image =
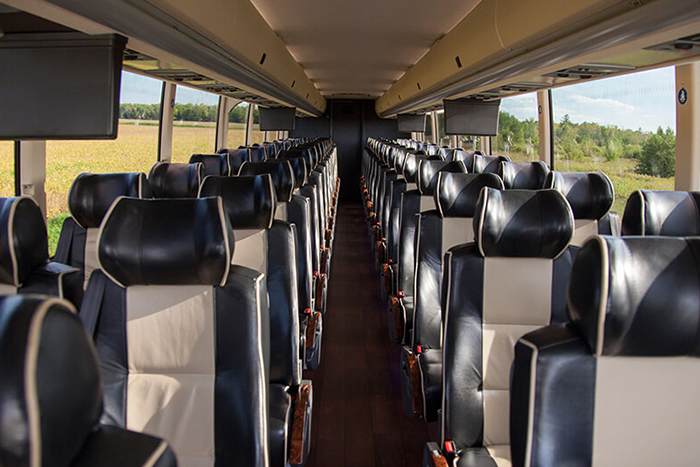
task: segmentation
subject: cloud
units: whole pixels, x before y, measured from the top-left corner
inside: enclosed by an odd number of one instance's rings
[[[639,111],[639,108],[629,104],[627,104],[617,100],[604,98],[594,98],[577,94],[572,94],[569,98],[576,102],[586,105],[590,105],[613,110],[631,112]]]

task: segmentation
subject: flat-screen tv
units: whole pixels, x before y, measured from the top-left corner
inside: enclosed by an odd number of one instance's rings
[[[445,132],[448,135],[496,136],[498,132],[499,112],[500,100],[486,101],[474,99],[462,99],[458,100],[444,100]]]
[[[117,137],[120,83],[123,53],[126,43],[126,38],[116,35],[91,36],[75,32],[23,34],[6,34],[0,41],[0,139],[30,140],[45,139],[113,139]]]
[[[272,108],[258,107],[259,113],[260,131],[291,131],[295,129],[295,118],[296,108],[282,107]]]
[[[404,114],[400,114],[397,116],[398,122],[398,131],[407,133],[412,132],[419,132],[424,133],[426,128],[426,115],[424,114],[418,115]]]

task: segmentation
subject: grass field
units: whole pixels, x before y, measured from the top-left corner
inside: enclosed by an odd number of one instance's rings
[[[61,225],[68,212],[67,195],[71,185],[76,176],[84,172],[100,173],[141,171],[147,173],[157,160],[158,126],[127,121],[120,124],[118,139],[113,141],[47,141],[47,178],[46,183],[48,224],[50,237],[50,251],[54,251]],[[625,201],[631,192],[640,188],[660,190],[673,190],[673,179],[639,175],[634,173],[635,161],[630,159],[621,159],[614,162],[588,160],[580,161],[556,160],[554,166],[557,171],[604,171],[611,179],[616,189],[616,198],[612,209],[622,213]],[[192,153],[210,153],[214,150],[215,138],[215,127],[211,124],[181,124],[177,122],[173,131],[173,162],[186,162]],[[13,142],[0,142],[0,196],[14,196]],[[231,124],[229,131],[229,147],[236,147],[243,141],[245,129],[242,124]],[[264,132],[254,131],[253,142],[262,142]],[[521,155],[512,155],[514,160],[529,160],[533,156]]]

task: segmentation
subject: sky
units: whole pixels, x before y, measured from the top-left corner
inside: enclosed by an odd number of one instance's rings
[[[675,129],[675,76],[673,67],[659,69],[599,80],[553,89],[554,122],[560,122],[566,113],[574,123],[593,122],[605,125],[616,125],[621,128],[636,130],[640,128],[645,131],[655,131],[658,127]],[[128,72],[122,72],[121,103],[159,103],[161,94],[161,81]],[[537,118],[536,93],[531,93],[501,100],[501,109],[521,119]],[[176,93],[176,103],[203,103],[209,105],[217,105],[219,96],[185,87],[179,86]]]
[[[622,128],[635,130],[641,128],[645,131],[655,131],[660,126],[665,129],[670,126],[675,132],[675,75],[673,67],[658,69],[588,82],[553,89],[554,122],[560,122],[566,113],[574,123],[592,122],[604,125],[615,125]],[[529,118],[537,119],[536,93],[531,93],[504,99],[501,103],[501,110],[509,113],[521,120]]]

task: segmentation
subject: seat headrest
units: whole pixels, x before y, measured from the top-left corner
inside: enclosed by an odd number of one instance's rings
[[[228,155],[226,152],[221,154],[194,154],[189,158],[189,163],[202,163],[203,167],[203,176],[212,175],[222,175],[229,176],[229,164],[227,163]]]
[[[626,203],[622,223],[622,235],[696,236],[700,235],[700,192],[637,190],[631,194]]]
[[[619,237],[597,236],[588,240],[579,251],[572,270],[567,291],[567,306],[570,317],[597,356],[668,356],[699,355],[700,293],[700,239],[672,237]]]
[[[48,244],[46,227],[43,215],[38,205],[30,198],[26,196],[18,197],[0,198],[0,283],[11,285],[18,287],[26,280],[34,269],[48,262]]]
[[[272,179],[270,173],[251,176],[228,177],[220,176],[207,176],[200,187],[199,198],[221,196],[227,214],[233,229],[270,229],[275,218],[276,200]]]
[[[224,149],[219,152],[227,155],[227,162],[229,166],[229,174],[233,176],[237,175],[241,165],[245,162],[249,161],[249,157],[248,152],[246,148],[240,148],[236,149]]]
[[[2,377],[3,402],[0,406],[0,424],[3,428],[3,436],[0,440],[0,459],[12,460],[12,465],[71,465],[89,436],[97,426],[102,412],[102,385],[96,353],[74,308],[69,302],[56,298],[17,295],[0,297],[0,373]],[[38,461],[38,452],[45,462]]]
[[[467,169],[463,162],[459,161],[450,162],[427,160],[422,160],[419,164],[417,183],[418,189],[423,196],[433,196],[436,190],[439,174],[443,172],[456,173],[467,173]]]
[[[609,178],[602,172],[581,173],[575,172],[561,172],[551,171],[547,176],[544,187],[558,190],[566,197],[572,209],[575,219],[584,219],[599,220],[607,214],[612,206],[615,197],[613,185]]]
[[[200,183],[203,178],[204,170],[202,163],[180,163],[158,162],[151,169],[148,179],[151,189],[155,198],[196,198]]]
[[[563,252],[569,244],[574,231],[573,215],[568,203],[561,193],[555,190],[499,190],[487,187],[482,189],[474,217],[474,230],[480,252],[484,257],[510,257],[555,258]]]
[[[249,158],[251,162],[264,162],[267,158],[265,147],[255,144],[247,148],[248,150]]]
[[[501,162],[509,162],[510,160],[508,156],[490,156],[474,154],[473,159],[473,173],[497,173]]]
[[[498,174],[503,180],[504,185],[506,189],[522,189],[535,190],[543,188],[549,169],[545,163],[541,161],[529,162],[508,162],[504,161],[499,164],[498,170]]]
[[[227,279],[234,246],[234,239],[229,219],[225,212],[221,198],[139,200],[132,198],[120,198],[113,205],[102,224],[98,239],[98,260],[100,267],[112,280],[124,286],[143,285],[224,285]]]
[[[404,161],[402,171],[404,177],[408,183],[416,183],[418,176],[418,166],[420,161],[428,158],[425,154],[419,154],[411,152],[408,152]]]
[[[99,227],[104,217],[114,200],[121,196],[140,198],[153,198],[149,183],[144,173],[123,173],[101,174],[83,173],[76,178],[69,192],[68,203],[71,215],[80,226],[86,229]]]
[[[291,165],[294,176],[294,190],[298,189],[306,183],[306,179],[308,175],[308,167],[307,162],[302,156],[292,157],[293,153],[288,153],[281,159],[288,161]]]
[[[247,162],[242,165],[239,171],[239,176],[246,176],[269,173],[271,175],[274,186],[276,195],[278,202],[290,202],[292,198],[295,182],[295,176],[291,165],[289,161],[284,159],[278,159],[264,162]]]
[[[454,217],[465,217],[469,218],[474,216],[481,191],[485,187],[490,187],[499,190],[503,190],[503,182],[497,175],[489,173],[479,174],[440,172],[438,178],[435,194],[435,203],[441,217],[445,218]]]

